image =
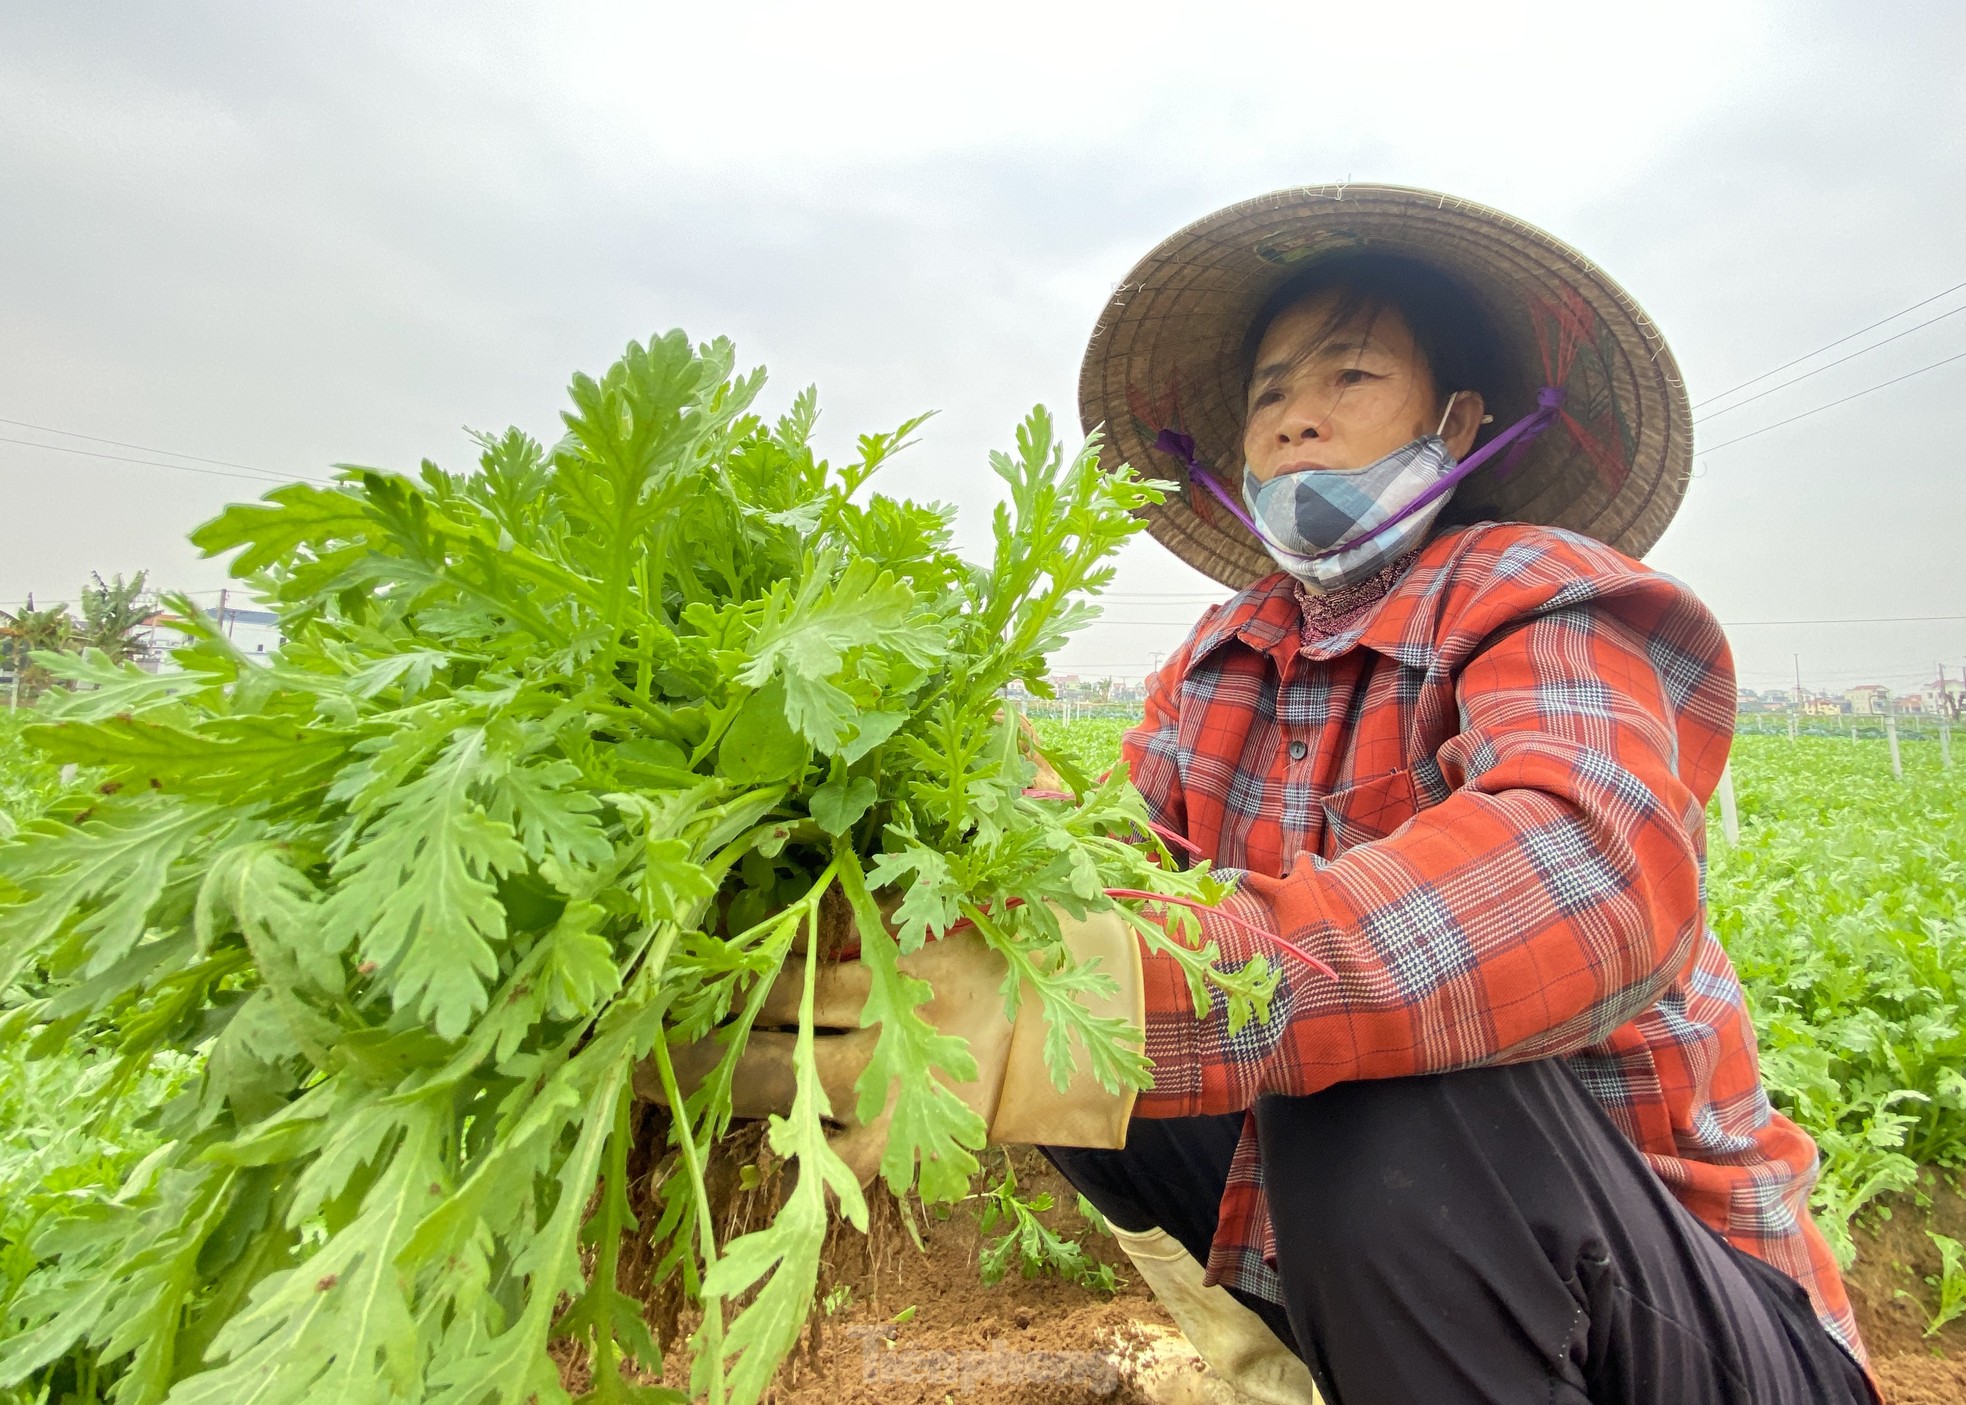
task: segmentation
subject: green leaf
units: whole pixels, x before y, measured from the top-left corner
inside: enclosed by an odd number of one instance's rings
[[[521,867],[526,856],[509,823],[492,818],[476,795],[490,776],[482,731],[464,730],[423,776],[403,787],[363,835],[363,842],[334,867],[338,886],[323,908],[330,943],[358,943],[363,956],[378,967],[398,1007],[413,1010],[443,1038],[457,1038],[486,1004],[486,988],[495,974],[507,930],[494,879]]]
[[[789,706],[783,684],[774,682],[759,689],[746,700],[720,742],[717,753],[717,771],[738,785],[754,785],[782,779],[795,779],[805,768],[809,747],[788,719]]]
[[[583,778],[578,766],[564,759],[516,766],[498,779],[492,790],[491,812],[513,828],[522,841],[527,858],[535,863],[549,856],[564,867],[592,867],[605,863],[614,851],[597,817],[599,798],[576,787]]]
[[[775,1155],[797,1162],[798,1174],[792,1191],[768,1228],[751,1232],[733,1241],[704,1277],[703,1292],[726,1300],[759,1286],[751,1302],[723,1336],[718,1356],[736,1359],[728,1380],[732,1405],[753,1405],[762,1398],[778,1367],[797,1340],[811,1307],[828,1224],[826,1192],[836,1196],[842,1217],[864,1232],[867,1225],[867,1208],[856,1177],[827,1141],[823,1120],[832,1110],[820,1080],[814,1049],[816,963],[807,962],[793,1062],[796,1089],[790,1114],[769,1118],[767,1139]]]
[[[546,951],[541,960],[539,980],[546,993],[547,1009],[555,1018],[572,1019],[592,1013],[620,988],[620,976],[611,942],[599,931],[606,918],[605,910],[591,901],[570,902],[545,942]]]
[[[443,1179],[435,1107],[410,1114],[384,1172],[364,1196],[359,1214],[305,1263],[266,1278],[244,1311],[230,1320],[214,1340],[212,1355],[223,1363],[184,1380],[171,1392],[168,1405],[232,1405],[252,1399],[289,1400],[319,1399],[370,1405],[417,1399],[423,1382],[415,1321],[395,1259]]]
[[[848,781],[843,779],[831,781],[814,792],[808,803],[813,818],[827,834],[835,836],[843,835],[860,819],[875,802],[878,793],[876,783],[870,777],[858,777]]]
[[[345,488],[322,488],[294,483],[267,493],[259,505],[235,505],[191,534],[191,541],[208,557],[244,547],[229,568],[234,576],[249,577],[305,552],[318,551],[324,542],[361,537],[371,523],[360,494]]]
[[[175,804],[146,807],[109,806],[103,816],[72,827],[43,823],[34,833],[35,842],[0,848],[0,879],[11,881],[28,897],[0,911],[0,987],[10,983],[70,921],[85,941],[89,955],[82,968],[85,974],[101,973],[130,952],[140,940],[180,858],[223,821],[216,813],[195,805]]]
[[[986,1143],[984,1120],[936,1077],[926,1075],[940,1069],[958,1084],[977,1077],[976,1063],[962,1038],[941,1034],[917,1012],[932,992],[927,983],[899,971],[899,953],[849,851],[835,849],[843,890],[852,906],[861,942],[861,959],[872,972],[872,986],[862,1017],[863,1026],[881,1026],[872,1057],[856,1084],[859,1118],[868,1122],[890,1105],[890,1131],[880,1167],[890,1188],[901,1194],[915,1178],[918,1160],[920,1194],[928,1201],[960,1199],[978,1165],[974,1152]]]

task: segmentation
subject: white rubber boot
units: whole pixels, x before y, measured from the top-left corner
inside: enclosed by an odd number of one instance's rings
[[[1203,1268],[1172,1236],[1159,1229],[1136,1233],[1114,1227],[1111,1232],[1212,1373],[1247,1405],[1319,1405],[1320,1399],[1305,1364],[1275,1336],[1264,1321],[1220,1286],[1203,1284]],[[1165,1391],[1156,1394],[1153,1380],[1136,1378],[1136,1386],[1163,1405],[1184,1405],[1213,1393],[1191,1371],[1142,1372],[1142,1376],[1168,1375]]]

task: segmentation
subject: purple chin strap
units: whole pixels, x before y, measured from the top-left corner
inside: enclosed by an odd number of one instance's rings
[[[1350,542],[1321,555],[1330,555],[1353,548],[1426,508],[1506,449],[1496,476],[1508,477],[1531,442],[1557,421],[1567,396],[1563,387],[1543,386],[1536,393],[1537,408],[1512,424],[1460,462],[1412,501],[1380,523],[1358,541]],[[1171,429],[1161,429],[1152,447],[1183,462],[1192,478],[1217,499],[1243,525],[1261,541],[1269,541],[1242,504],[1216,477],[1214,471],[1195,456],[1195,442],[1190,435]]]

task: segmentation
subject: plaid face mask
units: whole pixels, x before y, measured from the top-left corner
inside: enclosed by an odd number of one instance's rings
[[[1451,493],[1442,491],[1423,504],[1419,501],[1453,471],[1457,463],[1439,433],[1422,436],[1372,464],[1356,470],[1312,470],[1282,475],[1264,483],[1245,468],[1242,495],[1260,539],[1281,568],[1315,590],[1328,592],[1364,579],[1420,545]]]
[[[1160,429],[1154,448],[1179,458],[1188,470],[1191,484],[1209,493],[1260,540],[1282,569],[1316,590],[1330,591],[1363,579],[1420,544],[1456,484],[1494,459],[1500,476],[1509,474],[1528,445],[1559,419],[1566,396],[1564,388],[1546,385],[1537,392],[1536,408],[1457,463],[1440,436],[1458,392],[1451,396],[1436,431],[1359,470],[1300,472],[1260,484],[1245,467],[1242,502],[1238,502],[1197,455],[1193,437],[1171,427]]]

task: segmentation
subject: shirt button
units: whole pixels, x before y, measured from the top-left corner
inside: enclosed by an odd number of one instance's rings
[[[1288,751],[1289,757],[1293,760],[1301,760],[1306,756],[1308,748],[1306,743],[1302,740],[1294,740],[1289,744]]]

